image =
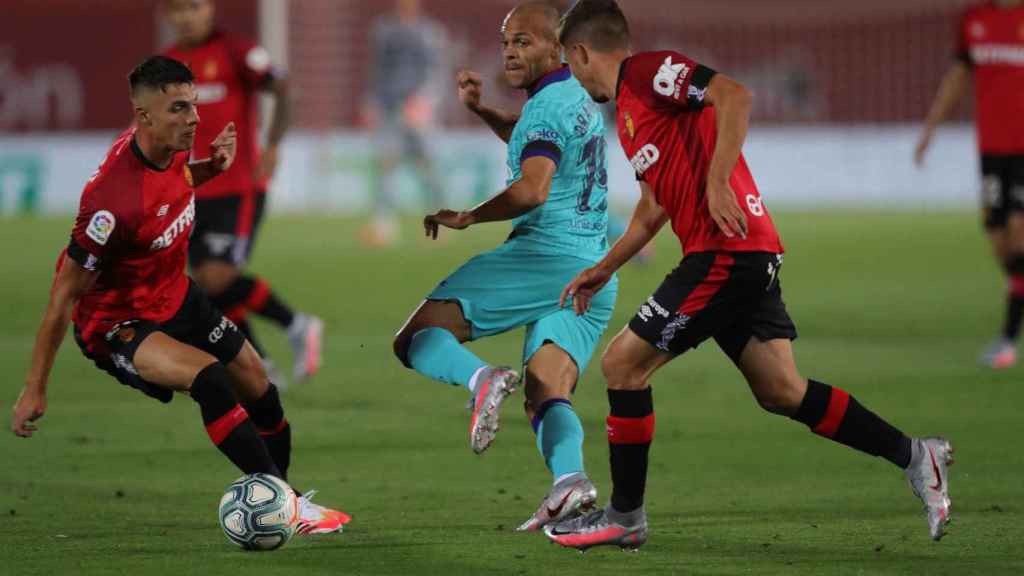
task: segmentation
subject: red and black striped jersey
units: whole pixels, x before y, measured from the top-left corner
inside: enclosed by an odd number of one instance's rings
[[[662,51],[636,54],[622,62],[616,98],[618,138],[639,179],[650,185],[660,206],[665,209],[685,253],[720,251],[782,253],[783,246],[742,154],[738,160],[729,181],[747,218],[748,233],[746,238],[728,238],[720,230],[710,215],[706,195],[706,183],[717,136],[715,110],[704,102],[707,88],[715,72],[677,52]]]
[[[117,323],[133,319],[166,322],[177,312],[185,298],[189,284],[185,271],[189,238],[195,217],[195,208],[192,177],[188,167],[188,153],[178,153],[167,168],[160,169],[145,158],[134,139],[135,129],[129,129],[116,140],[106,158],[83,191],[67,254],[86,269],[101,272],[93,288],[80,299],[74,310],[73,320],[87,342],[104,334]]]

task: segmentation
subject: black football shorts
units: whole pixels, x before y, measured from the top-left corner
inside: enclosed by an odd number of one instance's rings
[[[640,308],[629,324],[631,330],[659,350],[678,355],[696,347],[708,338],[714,338],[721,349],[736,363],[752,336],[764,341],[779,338],[794,340],[798,334],[782,300],[779,273],[783,259],[781,254],[757,252],[705,252],[687,255]]]
[[[179,341],[200,349],[210,354],[223,364],[227,364],[235,359],[245,343],[245,337],[231,321],[225,317],[209,300],[203,291],[190,281],[189,290],[181,307],[171,319],[161,324],[147,320],[128,320],[117,324],[104,336],[107,350],[101,353],[89,346],[82,338],[79,329],[75,327],[75,339],[84,355],[91,360],[101,369],[113,376],[119,381],[163,402],[169,402],[173,397],[173,391],[147,381],[140,376],[134,365],[134,355],[142,341],[153,332],[162,332]]]

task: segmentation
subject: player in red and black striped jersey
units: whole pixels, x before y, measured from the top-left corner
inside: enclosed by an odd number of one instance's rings
[[[175,391],[189,394],[198,403],[205,428],[214,444],[244,473],[268,473],[286,479],[291,449],[290,429],[275,386],[269,382],[259,357],[231,321],[222,316],[185,274],[186,257],[195,216],[194,190],[231,168],[236,148],[235,126],[229,122],[209,144],[211,159],[190,162],[188,151],[192,149],[199,119],[195,108],[196,92],[191,71],[180,62],[159,56],[145,60],[129,76],[136,125],[120,136],[84,189],[68,248],[61,254],[46,313],[36,337],[29,374],[14,409],[12,428],[15,434],[29,438],[36,429],[33,423],[45,413],[48,376],[69,323],[73,323],[75,337],[84,355],[119,381],[167,403]],[[306,500],[300,513],[305,531],[337,531],[347,519],[340,512],[328,511]]]
[[[273,68],[269,51],[249,39],[217,29],[214,22],[214,0],[164,0],[165,12],[176,34],[176,42],[164,54],[186,63],[195,73],[199,115],[204,119],[197,129],[196,144],[200,151],[217,135],[213,127],[232,121],[239,127],[237,160],[228,171],[209,185],[197,191],[197,213],[193,240],[189,252],[190,265],[195,279],[227,317],[236,323],[265,359],[266,355],[255,340],[246,316],[251,311],[264,317],[286,331],[294,353],[293,378],[302,381],[317,372],[321,363],[320,353],[323,324],[319,318],[294,311],[269,285],[262,277],[242,271],[248,261],[265,209],[267,185],[277,166],[279,144],[286,131],[289,113],[287,80],[282,72]],[[262,93],[270,94],[275,100],[265,147],[261,152],[259,144],[258,97]],[[275,371],[268,361],[269,371]]]
[[[655,430],[650,378],[660,367],[712,337],[740,371],[760,405],[772,413],[789,416],[818,434],[874,456],[881,456],[906,471],[914,489],[926,504],[931,537],[940,538],[949,513],[945,468],[951,461],[949,443],[941,439],[911,439],[860,404],[847,392],[799,375],[790,345],[797,333],[783,303],[779,278],[783,247],[741,152],[748,125],[752,94],[741,84],[675,51],[632,53],[627,20],[614,0],[581,0],[563,17],[560,38],[573,74],[596,102],[616,101],[619,140],[640,181],[641,197],[627,231],[603,260],[574,279],[563,291],[563,303],[570,300],[577,313],[585,312],[593,295],[669,221],[685,253],[681,262],[606,349],[601,365],[609,387],[610,414],[606,421],[614,488],[609,506],[592,514],[548,528],[547,535],[562,545],[583,549],[600,544],[637,548],[648,538],[643,502],[650,444]]]
[[[963,97],[973,75],[976,101],[976,126],[982,176],[981,203],[983,221],[996,257],[1008,277],[1008,292],[1003,332],[982,355],[981,362],[993,368],[1008,368],[1017,362],[1016,344],[1024,317],[1024,97],[1024,4],[1023,0],[999,0],[982,3],[967,10],[958,23],[956,33],[956,53],[935,97],[915,152],[915,161],[921,166],[936,129]]]

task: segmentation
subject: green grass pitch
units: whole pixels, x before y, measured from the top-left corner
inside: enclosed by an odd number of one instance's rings
[[[784,295],[802,336],[794,346],[802,373],[848,389],[870,408],[911,434],[947,434],[957,449],[952,475],[953,525],[942,543],[930,542],[920,507],[897,469],[814,436],[801,425],[762,412],[727,359],[710,343],[667,366],[654,380],[658,425],[652,452],[647,505],[653,534],[637,554],[599,548],[584,555],[549,544],[542,535],[512,532],[536,507],[550,484],[517,398],[507,404],[498,442],[482,457],[469,451],[464,393],[404,370],[391,355],[391,336],[429,288],[467,257],[499,242],[508,228],[499,224],[445,235],[445,243],[422,242],[414,220],[407,223],[405,242],[393,249],[371,252],[356,243],[358,221],[283,217],[268,222],[252,263],[289,301],[326,318],[326,368],[314,382],[290,389],[283,398],[296,439],[291,476],[298,489],[319,489],[318,500],[354,514],[344,535],[296,539],[281,551],[264,554],[243,553],[228,543],[217,526],[216,507],[222,489],[239,475],[209,443],[192,402],[182,396],[166,407],[116,383],[84,360],[68,337],[51,380],[49,410],[34,439],[0,438],[0,574],[275,574],[442,574],[453,576],[476,574],[1024,574],[1024,451],[1019,449],[1024,426],[1024,371],[991,372],[975,365],[975,357],[1001,323],[1003,283],[972,213],[782,213],[776,218],[788,250],[782,276]],[[6,372],[0,407],[8,415],[26,372],[32,338],[43,309],[56,254],[66,240],[71,218],[2,221],[0,232],[5,252],[1,290],[0,363]],[[596,363],[585,375],[574,399],[586,432],[586,464],[605,501],[610,490],[603,422],[608,406]],[[610,334],[616,332],[680,257],[674,238],[663,233],[653,265],[625,268]],[[494,364],[518,362],[521,333],[513,333],[472,345]],[[283,337],[267,324],[257,326],[279,363],[288,361]]]

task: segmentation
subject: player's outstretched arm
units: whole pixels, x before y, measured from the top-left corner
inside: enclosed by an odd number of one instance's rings
[[[614,245],[606,256],[596,265],[582,272],[563,289],[559,303],[563,308],[571,297],[574,310],[577,315],[582,315],[589,309],[591,300],[610,279],[619,268],[631,259],[654,238],[668,220],[668,216],[662,207],[657,204],[653,191],[648,184],[641,182],[641,197],[635,209],[626,231]]]
[[[237,132],[233,122],[229,122],[222,131],[210,144],[210,158],[189,163],[189,168],[192,174],[194,188],[198,187],[230,168],[236,155],[237,143]]]
[[[510,139],[515,126],[520,116],[518,113],[509,112],[484,105],[481,101],[482,95],[482,79],[478,73],[467,70],[460,70],[456,77],[459,99],[467,108],[482,119],[492,130],[497,136],[507,143]]]
[[[715,74],[708,86],[705,102],[716,107],[717,138],[709,169],[706,191],[710,214],[724,234],[731,238],[735,236],[746,237],[747,229],[746,217],[729,183],[730,178],[738,160],[747,134],[753,95],[746,87],[722,74]]]
[[[93,286],[100,273],[87,270],[66,255],[57,275],[43,319],[37,333],[32,353],[30,369],[23,389],[13,409],[11,428],[16,435],[29,438],[36,429],[33,422],[42,417],[46,409],[46,390],[49,376],[55,358],[71,320],[72,309],[77,301]]]
[[[472,224],[510,220],[526,214],[547,200],[552,180],[557,169],[555,162],[546,156],[532,156],[521,163],[522,176],[502,192],[468,211],[459,212],[445,209],[425,217],[424,222],[425,234],[436,240],[440,226],[456,229],[465,229]]]
[[[936,127],[944,121],[963,97],[967,90],[970,72],[968,65],[961,61],[956,61],[948,69],[933,100],[918,142],[915,148],[914,159],[916,165],[922,166],[928,149],[933,139]]]

